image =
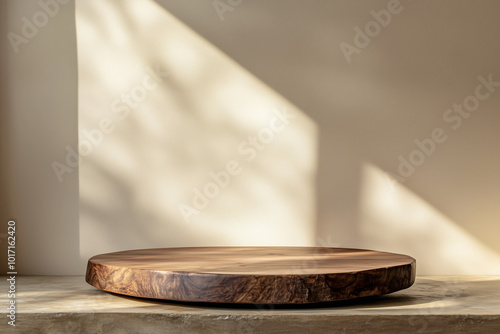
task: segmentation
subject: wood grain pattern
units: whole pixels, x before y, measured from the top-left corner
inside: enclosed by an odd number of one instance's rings
[[[276,304],[301,304],[334,301],[385,294],[409,287],[415,282],[415,259],[405,255],[357,249],[306,247],[198,247],[194,248],[171,248],[132,250],[99,255],[89,258],[85,280],[94,287],[107,291],[131,296],[193,302]]]

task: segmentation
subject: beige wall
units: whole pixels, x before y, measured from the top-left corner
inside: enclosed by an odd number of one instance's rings
[[[342,42],[355,46],[355,27],[376,26],[371,12],[388,8],[388,1],[243,1],[219,18],[210,0],[196,8],[182,1],[145,1],[139,7],[135,1],[77,1],[79,48],[79,128],[81,137],[114,111],[111,103],[136,89],[149,73],[144,68],[160,64],[169,73],[126,118],[114,121],[114,127],[82,162],[79,191],[74,170],[60,184],[49,166],[53,160],[64,162],[67,146],[76,147],[76,50],[70,3],[17,55],[8,53],[2,69],[2,84],[8,79],[7,112],[1,115],[10,122],[11,153],[10,206],[3,217],[15,217],[24,229],[19,234],[20,266],[27,273],[82,273],[86,258],[96,252],[125,248],[209,244],[311,244],[382,249],[410,254],[417,259],[419,274],[500,274],[500,246],[496,240],[500,230],[500,190],[499,121],[500,91],[488,91],[477,77],[500,81],[499,47],[496,39],[500,24],[496,18],[499,5],[494,1],[402,1],[393,11],[391,22],[358,48],[349,64],[340,47]],[[210,181],[209,172],[219,170],[230,161],[246,158],[235,149],[250,136],[267,127],[275,109],[284,107],[298,117],[250,162],[241,161],[243,170],[188,224],[178,212],[178,203],[190,203],[193,187],[202,187]],[[20,18],[36,8],[36,1],[8,1],[8,30],[19,30]],[[476,93],[481,99],[478,108],[459,125],[447,110],[464,101],[474,103]],[[427,156],[417,152],[416,140],[427,141],[441,128],[435,150]],[[398,171],[399,157],[423,161],[410,175]],[[80,221],[77,215],[78,190],[80,194]]]
[[[2,173],[6,187],[2,187],[2,202],[1,225],[4,232],[8,219],[16,219],[16,234],[17,268],[19,274],[73,274],[82,272],[78,244],[78,171],[72,172],[63,183],[58,182],[51,168],[52,161],[64,158],[64,146],[77,144],[77,85],[76,40],[74,18],[74,2],[70,2],[52,10],[54,14],[44,25],[42,10],[37,1],[1,1],[2,29],[2,102],[2,130],[7,130],[2,137],[2,148],[8,149],[2,157]],[[33,23],[33,15],[39,20],[40,26],[36,32],[27,30],[27,43],[20,44],[16,52],[6,35],[11,32],[23,38],[23,16]],[[2,237],[2,254],[6,254],[6,240]],[[1,260],[4,269],[6,256],[2,256]]]

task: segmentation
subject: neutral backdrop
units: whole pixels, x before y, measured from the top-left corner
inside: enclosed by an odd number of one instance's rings
[[[17,263],[20,274],[83,274],[87,258],[97,253],[133,248],[212,245],[309,245],[369,248],[403,253],[416,257],[418,274],[500,274],[500,209],[500,157],[497,151],[500,143],[500,49],[498,12],[500,4],[495,1],[311,1],[218,1],[214,1],[120,0],[79,0],[52,6],[53,14],[16,52],[7,35],[11,32],[22,36],[24,24],[41,18],[44,4],[52,1],[11,0],[0,3],[2,19],[1,86],[1,246],[6,249],[6,221],[14,219],[17,225]],[[236,162],[240,169],[226,183],[224,177],[229,162]],[[287,112],[291,117],[278,132],[271,129]],[[202,195],[197,209],[192,201],[207,187],[210,196]],[[54,173],[54,162],[66,166],[65,173]],[[67,155],[81,147],[80,162]],[[469,103],[462,116],[452,110]],[[485,79],[499,84],[483,87]],[[223,174],[220,186],[213,178]],[[189,220],[182,216],[190,206]],[[251,140],[260,140],[251,151]]]

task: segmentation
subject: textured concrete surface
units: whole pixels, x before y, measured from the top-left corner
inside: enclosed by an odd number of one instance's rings
[[[85,283],[83,276],[18,276],[16,284],[16,328],[7,325],[8,288],[6,278],[2,276],[0,288],[1,320],[0,333],[288,333],[484,333],[500,333],[500,276],[436,276],[418,277],[415,285],[408,289],[385,296],[346,302],[316,305],[305,307],[292,307],[280,308],[271,306],[247,305],[233,307],[221,305],[197,304],[185,304],[125,297],[100,291]]]

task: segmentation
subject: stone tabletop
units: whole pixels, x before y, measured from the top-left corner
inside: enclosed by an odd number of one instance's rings
[[[7,308],[9,304],[7,277],[2,276],[0,288],[0,298],[2,318],[0,325],[0,333],[288,333],[442,333],[500,333],[500,276],[419,276],[411,288],[388,295],[351,301],[295,307],[281,307],[270,305],[245,305],[231,306],[219,304],[190,304],[134,298],[108,293],[94,288],[86,283],[83,276],[16,276],[16,328],[8,325]]]

